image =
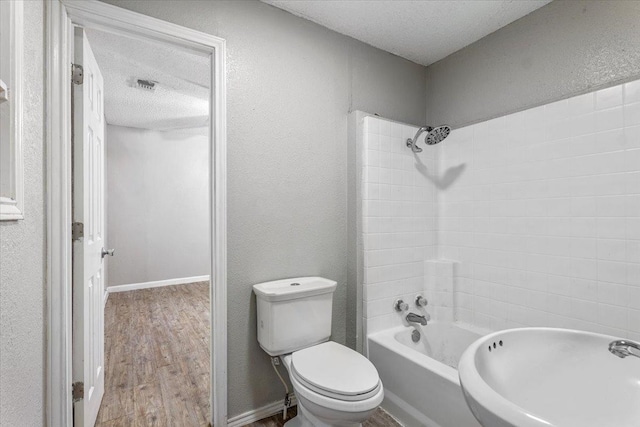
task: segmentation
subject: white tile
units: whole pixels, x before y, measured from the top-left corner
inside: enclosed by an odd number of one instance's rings
[[[379,126],[379,131],[380,135],[387,136],[391,136],[391,124],[389,121],[385,120],[378,120]]]
[[[596,103],[596,109],[599,110],[615,107],[622,105],[623,101],[623,86],[617,85],[612,87],[600,90],[595,93]]]
[[[597,223],[598,237],[608,239],[626,239],[626,226],[624,217],[608,217],[606,218],[598,218]]]
[[[598,315],[597,319],[599,324],[623,330],[627,329],[628,325],[628,311],[622,307],[605,304],[598,304]]]
[[[379,134],[380,132],[380,120],[376,118],[371,117],[367,117],[366,116],[365,121],[367,128],[366,128],[369,133],[375,134]]]
[[[598,302],[613,305],[627,307],[628,293],[629,286],[622,284],[618,284],[603,282],[598,282]]]
[[[565,118],[570,115],[570,111],[567,99],[548,104],[544,107],[545,111],[545,118],[548,122],[557,121]]]
[[[598,280],[602,282],[607,282],[611,283],[624,284],[626,283],[626,267],[627,267],[626,263],[621,262],[603,261],[598,261],[597,266],[598,271],[597,276]]]
[[[638,102],[640,102],[640,79],[635,81],[624,84],[624,89],[625,103],[628,104]]]
[[[624,131],[624,142],[625,148],[629,148],[631,149],[636,148],[640,148],[640,126],[630,126],[626,125]]]
[[[623,112],[623,107],[616,107],[608,109],[597,111],[595,115],[596,132],[601,132],[609,130],[622,128],[624,122],[626,118],[626,111]]]
[[[376,185],[363,188],[363,195],[379,203],[362,206],[371,217],[366,220],[365,248],[374,250],[366,257],[367,277],[373,281],[366,291],[367,301],[392,299],[401,295],[411,299],[421,290],[430,297],[431,314],[437,319],[456,319],[492,328],[532,325],[546,325],[584,329],[623,336],[640,335],[632,320],[640,321],[640,81],[616,86],[456,130],[446,143],[421,153],[422,171],[416,168],[413,154],[407,151],[403,141],[416,129],[373,118],[368,125],[369,135],[380,134],[377,147],[373,136],[367,147],[383,154],[368,153],[362,181]],[[403,319],[380,301],[367,306],[374,329],[403,324]],[[450,186],[438,189],[428,177],[440,177],[464,163],[462,175],[453,175]],[[455,267],[436,255],[460,261]]]
[[[568,108],[576,115],[581,115],[593,112],[594,110],[594,93],[588,93],[583,95],[582,95],[571,98],[568,99]]]
[[[630,286],[628,289],[629,295],[628,304],[629,308],[637,310],[640,310],[640,286]]]
[[[594,280],[588,280],[576,278],[571,278],[571,296],[574,298],[590,301],[598,301],[598,282]]]
[[[627,244],[626,240],[606,239],[598,239],[598,260],[615,261],[622,262],[626,261],[627,256],[626,255]]]
[[[632,172],[625,174],[625,188],[627,194],[640,194],[640,172]]]
[[[629,239],[640,240],[640,217],[626,218],[626,237]]]
[[[630,104],[626,104],[624,107],[624,122],[626,126],[640,125],[640,102]]]

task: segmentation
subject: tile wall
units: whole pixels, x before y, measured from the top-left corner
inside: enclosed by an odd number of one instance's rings
[[[435,150],[426,147],[422,153],[415,155],[406,145],[406,139],[414,136],[417,128],[374,117],[365,117],[364,122],[362,164],[362,222],[364,256],[363,311],[367,333],[402,324],[402,317],[393,310],[393,302],[400,297],[411,305],[411,309],[415,311],[413,301],[418,293],[423,293],[425,268],[424,261],[436,257],[436,187],[433,181],[437,175]]]
[[[458,320],[494,330],[522,326],[546,326],[576,328],[640,340],[640,80],[568,99],[456,130],[437,148],[441,177],[454,170],[456,177],[438,190],[438,248],[440,257],[457,261],[455,283],[455,315]]]

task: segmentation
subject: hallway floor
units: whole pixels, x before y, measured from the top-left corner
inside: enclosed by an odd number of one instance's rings
[[[161,426],[182,427],[207,426],[209,407],[209,282],[201,282],[192,284],[171,286],[110,294],[105,309],[105,393],[96,426],[101,427]]]

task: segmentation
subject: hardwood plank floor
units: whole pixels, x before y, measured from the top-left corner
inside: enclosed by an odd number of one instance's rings
[[[195,427],[208,425],[209,401],[209,288],[209,282],[200,282],[195,284],[171,286],[110,294],[105,309],[105,393],[95,427]],[[401,425],[379,408],[372,417],[364,423],[364,427],[393,427]],[[248,425],[252,427],[279,427],[284,425],[282,413]],[[289,409],[289,417],[295,416],[296,407]]]
[[[372,416],[368,420],[363,423],[363,427],[401,427],[401,425],[383,409],[378,408]],[[247,425],[244,427],[281,427],[285,425],[281,413]],[[296,407],[292,407],[288,411],[288,420],[297,414]]]
[[[98,427],[132,426],[185,427],[207,426],[209,409],[209,304],[209,282],[200,282],[195,284],[171,286],[110,294],[105,309],[105,393],[96,425]]]

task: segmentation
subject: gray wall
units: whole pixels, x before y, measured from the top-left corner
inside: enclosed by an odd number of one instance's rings
[[[355,310],[347,310],[347,201],[346,181],[347,165],[347,113],[353,109],[361,109],[409,123],[419,123],[425,118],[425,84],[423,67],[391,55],[270,6],[255,1],[209,2],[121,1],[109,0],[114,4],[225,38],[228,46],[228,202],[229,416],[236,415],[282,398],[284,391],[273,371],[267,355],[257,346],[255,326],[255,302],[251,286],[262,281],[306,275],[321,275],[335,280],[339,283],[334,300],[333,339],[355,346],[355,328],[351,327],[347,338],[347,325],[355,325]]]
[[[209,224],[209,143],[206,131],[156,131],[109,125],[106,130],[107,164],[107,246],[116,249],[116,256],[108,259],[107,278],[109,286],[206,275],[210,274]]]
[[[45,360],[45,270],[44,187],[43,125],[44,76],[43,67],[44,26],[43,1],[26,1],[24,5],[24,106],[23,142],[25,211],[25,219],[17,222],[0,222],[0,426],[44,426]]]
[[[557,0],[436,63],[427,68],[427,123],[448,123],[456,127],[481,121],[630,80],[640,77],[640,1],[563,1]]]

